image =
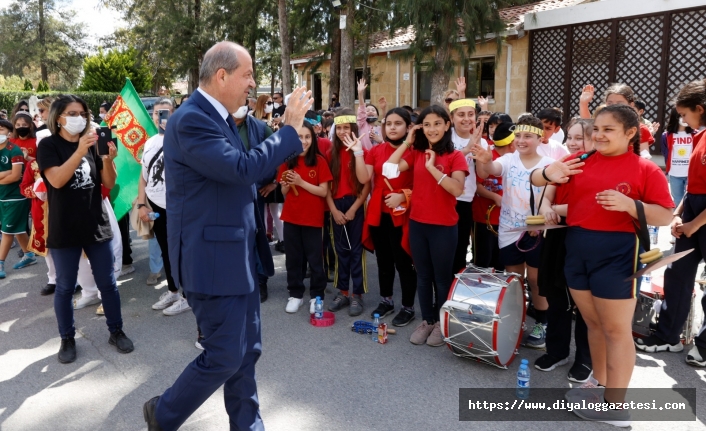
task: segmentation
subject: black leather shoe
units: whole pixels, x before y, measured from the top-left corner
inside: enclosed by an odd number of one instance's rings
[[[62,339],[60,349],[58,353],[58,358],[59,362],[65,364],[74,362],[76,359],[76,353],[75,340],[72,336],[71,338]]]
[[[126,336],[122,330],[119,330],[114,333],[111,333],[109,340],[109,344],[116,346],[117,350],[121,353],[129,353],[133,351],[134,347],[132,341]]]
[[[260,294],[260,302],[263,303],[267,300],[268,296],[268,288],[266,283],[261,283],[259,284]]]
[[[40,294],[43,296],[47,296],[53,294],[55,291],[56,285],[54,284],[48,284],[43,288],[41,289]]]
[[[162,431],[162,429],[158,423],[155,416],[156,406],[158,401],[160,397],[158,396],[147,401],[143,406],[143,415],[148,427],[148,431]]]

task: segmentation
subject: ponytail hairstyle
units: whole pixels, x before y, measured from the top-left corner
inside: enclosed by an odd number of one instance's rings
[[[623,83],[614,83],[607,88],[604,94],[604,98],[603,102],[606,103],[608,97],[613,94],[617,94],[625,98],[630,106],[631,105],[634,104],[637,98],[633,90],[627,85]]]
[[[665,132],[674,134],[679,133],[681,125],[680,122],[681,117],[676,109],[672,108],[670,111],[667,123],[665,128]],[[692,129],[688,125],[685,129],[685,133],[691,133]]]
[[[386,141],[391,143],[394,145],[398,145],[406,139],[406,135],[400,140],[393,142],[386,137],[385,130],[385,126],[388,115],[395,114],[402,118],[408,128],[412,124],[412,120],[409,111],[404,108],[396,107],[386,112],[384,119],[383,117],[382,125],[383,137]]]
[[[330,159],[330,167],[333,178],[332,191],[333,195],[337,192],[341,179],[341,152],[346,151],[347,147],[339,138],[335,132],[336,125],[334,124],[332,144],[332,149]],[[357,178],[355,167],[355,157],[351,156],[349,164],[349,180],[353,186],[356,196],[360,196],[364,187]],[[349,108],[342,108],[335,114],[334,119],[341,116],[356,116],[355,112]],[[357,123],[350,123],[351,133],[359,138],[359,132]]]
[[[676,102],[676,106],[688,109],[692,111],[697,111],[697,107],[701,106],[704,112],[702,114],[700,121],[700,126],[706,126],[706,79],[702,79],[700,80],[692,81],[684,86],[677,95]]]
[[[450,154],[455,150],[452,140],[452,129],[450,126],[440,141],[433,145],[431,149],[438,155]],[[427,116],[431,114],[434,114],[442,118],[445,123],[452,123],[449,115],[444,107],[437,105],[430,105],[420,113],[416,124],[422,124]],[[416,131],[413,147],[416,150],[424,152],[429,148],[430,144],[422,128]]]
[[[304,161],[306,166],[311,167],[316,166],[317,162],[317,158],[319,153],[318,142],[318,138],[314,130],[313,126],[308,121],[304,120],[303,127],[307,129],[311,135],[311,144],[307,150],[304,157]],[[293,169],[297,166],[298,162],[298,157],[288,160],[287,165],[288,169]]]
[[[635,135],[631,138],[630,142],[632,145],[633,152],[639,156],[640,154],[640,124],[638,115],[632,107],[625,105],[610,105],[612,106],[607,106],[598,114],[597,118],[601,116],[611,114],[615,120],[622,124],[624,131],[633,128],[636,130]]]

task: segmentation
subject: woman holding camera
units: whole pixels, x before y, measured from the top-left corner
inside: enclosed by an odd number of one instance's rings
[[[47,244],[55,264],[57,276],[54,307],[62,340],[58,355],[59,363],[69,363],[75,361],[76,353],[72,298],[75,288],[80,257],[84,251],[90,261],[97,286],[101,293],[108,328],[110,332],[109,343],[122,353],[130,353],[134,346],[122,330],[122,320],[119,295],[113,269],[114,256],[110,241],[113,236],[108,217],[102,203],[101,184],[110,189],[114,187],[117,174],[113,161],[117,154],[116,147],[110,142],[109,154],[102,157],[98,155],[96,147],[97,136],[87,120],[90,114],[87,104],[78,97],[70,95],[58,97],[51,107],[47,123],[52,135],[43,140],[37,155],[37,161],[48,192],[49,224]]]

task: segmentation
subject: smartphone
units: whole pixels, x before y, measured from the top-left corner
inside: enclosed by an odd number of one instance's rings
[[[98,135],[97,148],[97,152],[99,156],[105,156],[109,155],[109,148],[108,144],[112,141],[115,145],[115,142],[112,135],[112,131],[110,127],[103,127],[96,129],[97,137]]]
[[[158,111],[158,122],[160,130],[160,134],[161,132],[163,134],[166,130],[167,121],[170,116],[170,111],[167,109],[162,109]]]

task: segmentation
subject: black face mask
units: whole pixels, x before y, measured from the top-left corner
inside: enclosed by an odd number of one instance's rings
[[[379,117],[367,117],[366,119],[367,123],[372,123],[370,124],[377,122],[378,118]]]
[[[31,129],[28,127],[16,127],[15,130],[18,136],[23,138],[27,137],[30,133]]]

